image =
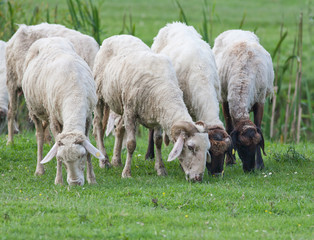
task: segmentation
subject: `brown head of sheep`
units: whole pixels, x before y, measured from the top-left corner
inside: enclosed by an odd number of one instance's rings
[[[198,182],[202,181],[205,169],[205,165],[208,160],[210,163],[210,157],[209,153],[210,145],[207,134],[200,132],[196,126],[190,122],[180,121],[172,126],[171,131],[171,136],[175,143],[173,148],[168,157],[168,161],[171,161],[178,157],[181,166],[185,173],[187,180],[197,181]],[[202,126],[204,124],[195,123]]]
[[[243,171],[248,172],[253,171],[255,168],[260,169],[264,167],[262,159],[257,159],[262,157],[256,154],[259,147],[263,152],[266,156],[264,149],[264,140],[263,135],[261,129],[254,124],[254,123],[249,120],[244,120],[246,121],[241,121],[236,124],[234,129],[231,133],[231,136],[234,147],[237,151],[240,158],[243,164]]]
[[[216,176],[223,176],[224,168],[224,163],[225,155],[228,154],[231,158],[232,156],[232,144],[230,136],[227,133],[222,127],[218,126],[214,126],[208,127],[207,125],[206,130],[207,134],[208,132],[208,137],[211,144],[211,147],[209,151],[211,156],[211,163],[207,162],[206,165],[208,172],[209,175]]]

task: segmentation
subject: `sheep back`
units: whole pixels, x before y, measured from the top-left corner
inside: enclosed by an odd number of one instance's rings
[[[235,119],[247,118],[252,106],[256,103],[264,103],[267,96],[273,93],[273,84],[274,74],[271,56],[259,43],[258,37],[252,32],[240,30],[229,30],[219,35],[215,40],[213,51],[215,55],[218,68],[218,73],[221,81],[222,99],[224,102],[228,101],[231,114]]]
[[[210,124],[215,124],[219,123],[222,127],[222,123],[219,119],[219,112],[220,86],[215,59],[209,44],[205,42],[193,27],[180,22],[176,22],[168,25],[160,30],[155,38],[152,47],[153,51],[169,56],[174,66],[180,87],[183,92],[184,101],[190,113],[194,120],[203,120]]]
[[[95,60],[94,75],[96,81],[98,96],[102,96],[111,109],[118,114],[123,115],[125,108],[131,109],[132,113],[137,116],[140,123],[149,128],[161,125],[170,136],[170,129],[176,119],[180,118],[181,120],[192,121],[183,102],[183,94],[179,87],[173,67],[168,57],[155,53],[139,39],[132,36],[125,35],[114,36],[104,40]]]
[[[66,121],[70,123],[68,127],[74,129],[66,129],[69,131],[81,127],[80,131],[85,132],[86,118],[90,117],[96,103],[96,90],[95,85],[90,68],[82,58],[77,55],[71,42],[64,38],[55,37],[51,38],[42,38],[33,43],[26,56],[24,67],[25,72],[22,83],[23,90],[29,110],[30,115],[35,115],[42,120],[52,120],[48,117],[54,117],[52,122],[56,120],[63,126]]]
[[[17,87],[21,86],[21,82],[23,75],[23,66],[26,54],[30,46],[37,40],[41,38],[54,37],[62,37],[66,38],[71,41],[76,51],[88,64],[92,69],[94,62],[95,55],[98,51],[99,47],[96,41],[92,37],[83,34],[79,32],[65,27],[61,25],[56,24],[40,23],[42,24],[29,26],[22,24],[16,32],[8,42],[7,45],[6,57],[7,61],[8,79],[7,81],[12,81],[9,79],[16,79],[17,83],[10,83],[11,84],[16,84]]]

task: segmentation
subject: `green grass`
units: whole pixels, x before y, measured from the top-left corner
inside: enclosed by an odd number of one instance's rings
[[[190,183],[186,181],[177,161],[165,163],[168,173],[167,177],[157,177],[153,167],[153,162],[144,160],[147,136],[147,130],[142,130],[142,137],[138,137],[137,146],[132,167],[132,179],[121,179],[122,168],[99,169],[97,160],[93,159],[95,173],[98,185],[87,184],[82,187],[55,186],[54,182],[56,161],[45,164],[46,174],[40,177],[34,176],[36,164],[36,142],[34,132],[16,135],[14,146],[5,146],[6,138],[3,134],[0,138],[0,225],[1,239],[149,239],[313,239],[313,159],[314,143],[309,143],[293,146],[267,142],[266,149],[268,156],[264,157],[266,167],[263,171],[250,174],[244,174],[239,163],[232,167],[225,168],[225,178],[213,178],[206,175],[203,183]],[[113,136],[105,140],[110,154],[112,153]],[[165,159],[171,148],[163,147],[163,155]],[[49,146],[45,144],[45,153],[49,151]]]
[[[305,85],[302,100],[304,115],[302,126],[302,144],[288,145],[266,141],[265,170],[251,174],[244,174],[239,160],[235,166],[225,168],[225,178],[212,178],[206,174],[203,184],[194,184],[186,181],[177,161],[165,163],[168,173],[167,177],[157,177],[153,162],[144,160],[147,143],[147,130],[142,130],[142,137],[138,138],[132,169],[133,179],[121,179],[122,168],[100,169],[97,160],[93,159],[97,185],[86,185],[82,187],[54,186],[55,168],[55,161],[45,164],[46,174],[40,177],[34,176],[36,164],[36,144],[34,132],[25,132],[15,137],[15,145],[6,147],[6,135],[0,135],[0,239],[7,239],[314,239],[313,228],[313,164],[314,144],[312,140],[313,122],[310,113],[313,106],[314,93],[312,64],[314,45],[310,32],[313,25],[312,1],[306,0],[297,1],[293,0],[262,1],[236,0],[207,1],[208,7],[206,14],[212,14],[212,20],[204,25],[204,0],[178,0],[188,23],[201,32],[205,26],[211,29],[211,44],[216,36],[227,29],[238,28],[255,31],[259,37],[262,44],[270,53],[274,52],[280,37],[280,25],[284,24],[284,31],[289,33],[281,44],[280,63],[281,67],[292,52],[294,39],[297,35],[300,11],[304,13],[303,62],[302,75]],[[71,28],[77,27],[81,31],[99,38],[101,42],[105,38],[122,32],[134,34],[150,46],[159,29],[169,22],[180,20],[180,11],[175,0],[121,0],[107,1],[97,0],[91,1],[98,11],[99,19],[94,8],[92,17],[89,24],[84,23],[81,16],[87,17],[89,8],[82,14],[69,12],[67,2],[62,0],[49,0],[44,3],[38,0],[10,1],[12,8],[8,9],[5,1],[0,1],[0,39],[8,40],[16,28],[16,23],[36,24],[47,20],[65,25]],[[286,74],[281,85],[281,94],[278,98],[276,129],[276,139],[280,139],[282,125],[282,114],[285,108],[289,74]],[[263,128],[264,136],[268,136],[270,110],[266,103]],[[112,155],[113,137],[109,137],[104,144]],[[163,147],[163,155],[165,159],[171,148]],[[45,154],[51,146],[45,145]],[[76,6],[77,0],[70,1]],[[91,6],[88,0],[86,6]]]

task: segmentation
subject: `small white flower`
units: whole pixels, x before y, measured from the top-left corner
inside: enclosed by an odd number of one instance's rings
[[[271,173],[270,171],[268,175],[272,175],[272,171]]]
[[[297,172],[294,172],[294,174],[297,174]]]

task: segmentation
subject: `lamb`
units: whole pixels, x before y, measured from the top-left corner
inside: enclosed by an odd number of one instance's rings
[[[21,89],[21,84],[23,76],[23,66],[27,52],[31,45],[37,40],[41,38],[52,37],[63,37],[70,40],[79,56],[81,56],[87,63],[92,70],[93,67],[94,59],[99,49],[98,43],[91,37],[74,30],[69,29],[61,25],[56,24],[40,23],[42,24],[30,26],[21,25],[17,31],[7,43],[6,52],[7,78],[7,85],[9,93],[10,101],[8,112],[8,139],[7,144],[13,143],[13,120],[16,116],[17,106],[17,94]],[[100,167],[104,167],[108,162],[108,157],[105,153],[106,159],[99,163]]]
[[[117,134],[119,129],[124,129],[123,122],[127,136],[127,159],[122,173],[122,177],[131,177],[131,159],[136,146],[135,131],[137,122],[148,128],[154,128],[155,132],[154,136],[157,152],[155,167],[158,175],[166,175],[166,171],[161,156],[161,144],[162,146],[161,127],[175,144],[168,157],[168,161],[172,161],[178,157],[187,179],[194,181],[201,181],[204,173],[206,160],[210,162],[210,157],[207,156],[210,145],[207,134],[202,132],[204,129],[202,123],[194,123],[191,118],[183,101],[183,97],[182,92],[179,88],[173,67],[168,57],[153,53],[150,48],[139,39],[135,37],[127,35],[121,35],[119,36],[113,36],[104,40],[100,49],[95,58],[95,65],[93,71],[97,87],[98,103],[97,101],[94,119],[94,131],[97,141],[103,141],[103,130],[107,123],[108,116],[110,109],[123,117],[116,129],[116,138],[121,139],[116,143],[122,143],[122,134]],[[117,147],[119,153],[122,149]]]
[[[201,120],[205,122],[211,146],[210,152],[211,156],[211,163],[206,165],[210,175],[220,175],[223,173],[225,153],[231,154],[232,149],[230,136],[226,132],[222,122],[219,118],[220,85],[214,56],[210,47],[201,37],[193,27],[179,22],[175,22],[171,24],[168,24],[160,30],[155,38],[151,48],[154,52],[167,55],[171,60],[175,69],[180,88],[183,92],[183,98],[189,112],[194,120]],[[153,146],[151,143],[149,146]]]
[[[231,135],[233,143],[243,164],[243,171],[248,172],[257,169],[265,168],[261,153],[261,148],[265,156],[264,145],[264,140],[261,128],[264,104],[266,97],[273,93],[273,83],[274,75],[272,61],[270,54],[260,45],[258,37],[252,32],[240,30],[229,30],[220,34],[215,40],[213,51],[216,58],[222,91],[223,111],[226,123],[227,132]],[[252,110],[254,113],[254,123],[250,120],[249,114]],[[225,161],[229,164],[234,164],[234,159],[229,158]]]
[[[43,163],[50,161],[55,155],[57,159],[57,172],[55,184],[62,184],[62,163],[65,164],[67,171],[67,182],[71,185],[84,185],[84,170],[87,159],[87,179],[89,183],[95,183],[95,177],[92,166],[90,153],[101,160],[105,157],[89,142],[88,135],[92,119],[92,112],[96,104],[96,89],[94,80],[90,68],[80,56],[76,54],[74,47],[69,40],[59,37],[52,37],[50,38],[42,38],[34,42],[29,49],[25,57],[23,70],[24,74],[22,81],[22,89],[24,93],[30,117],[34,121],[36,129],[36,135],[38,147],[37,152],[37,165],[35,174],[40,175],[44,173]],[[42,159],[44,130],[48,125],[44,123],[50,123],[50,127],[56,142],[55,143],[44,159]]]

